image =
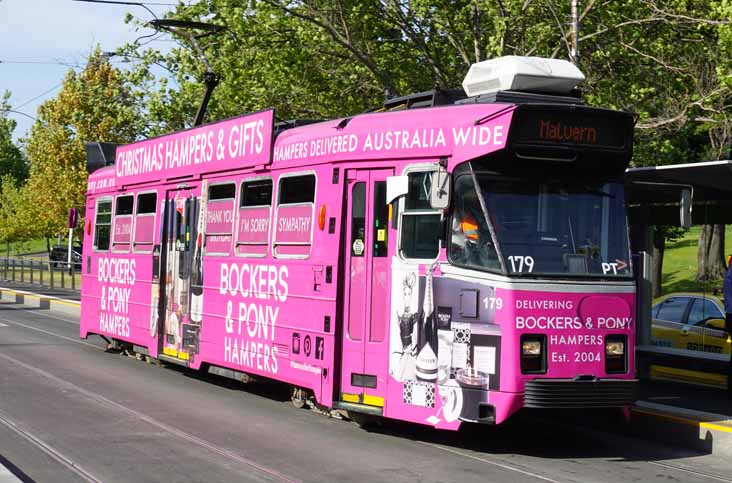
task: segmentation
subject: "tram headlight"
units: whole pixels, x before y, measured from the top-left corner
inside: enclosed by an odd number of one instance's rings
[[[522,343],[522,356],[537,356],[541,355],[541,351],[542,347],[541,345],[541,341],[537,340],[523,340]]]
[[[523,334],[520,339],[521,351],[521,365],[522,373],[546,373],[546,336],[534,334]]]
[[[627,373],[627,353],[626,349],[627,343],[627,339],[626,335],[613,334],[605,336],[605,367],[607,373]]]
[[[606,355],[612,357],[620,357],[624,355],[625,351],[625,345],[623,341],[606,341],[605,348]]]

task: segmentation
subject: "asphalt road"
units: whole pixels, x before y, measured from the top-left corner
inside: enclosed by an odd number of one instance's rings
[[[104,352],[101,339],[78,340],[78,322],[66,315],[0,303],[0,463],[25,481],[53,482],[88,481],[118,482],[141,481],[218,481],[403,482],[605,482],[632,481],[655,482],[732,482],[732,463],[707,455],[692,454],[651,443],[583,432],[526,416],[499,428],[472,426],[454,434],[397,422],[387,422],[381,428],[365,430],[353,423],[331,418],[291,405],[286,387],[264,382],[244,384],[169,366],[161,367],[118,354]]]

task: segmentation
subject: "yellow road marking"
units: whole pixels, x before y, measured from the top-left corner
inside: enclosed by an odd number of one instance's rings
[[[696,426],[707,429],[711,429],[729,433],[732,433],[732,426],[722,422],[708,422],[688,419],[677,416],[643,410],[635,408],[632,411],[636,413],[677,422],[692,426]]]
[[[726,387],[726,376],[721,374],[708,373],[678,368],[674,368],[655,364],[651,366],[651,378],[665,378],[682,381],[712,385],[716,387]]]
[[[10,294],[19,295],[24,297],[28,297],[40,299],[45,299],[53,303],[58,303],[64,305],[76,307],[80,307],[80,302],[70,301],[58,298],[52,296],[40,295],[22,291],[17,291],[5,288],[0,288],[0,292],[6,292]]]

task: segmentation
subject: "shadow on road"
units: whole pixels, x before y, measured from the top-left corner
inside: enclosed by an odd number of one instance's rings
[[[516,454],[541,458],[564,459],[609,458],[630,462],[677,459],[703,455],[711,453],[711,441],[708,451],[695,451],[656,444],[630,436],[633,424],[625,421],[620,410],[606,410],[584,411],[579,415],[568,412],[523,410],[500,426],[493,426],[464,423],[459,431],[445,431],[422,425],[383,418],[378,425],[359,428],[353,423],[354,428],[359,431],[412,440],[431,445],[440,445],[457,450],[488,454]],[[240,391],[279,402],[290,401],[289,386],[278,382],[259,378],[253,382],[245,383],[220,376],[173,365],[165,365],[170,369],[217,386],[236,391]],[[312,418],[324,417],[313,413]],[[303,410],[293,407],[293,411]]]

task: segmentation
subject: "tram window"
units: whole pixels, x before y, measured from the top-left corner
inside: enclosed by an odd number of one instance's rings
[[[131,195],[127,196],[119,196],[117,199],[115,211],[115,216],[127,215],[131,215],[133,212],[133,207],[134,197]]]
[[[388,249],[388,218],[389,206],[386,202],[386,182],[382,181],[376,181],[374,187],[374,209],[373,242],[373,257],[386,257]]]
[[[360,182],[355,184],[352,191],[351,218],[351,239],[350,243],[351,249],[351,256],[356,257],[364,257],[365,227],[365,182]]]
[[[488,222],[481,206],[472,177],[468,175],[460,175],[455,178],[452,217],[450,225],[450,242],[448,246],[448,254],[451,262],[457,265],[476,267],[480,269],[497,270],[502,269],[499,260],[488,225]],[[498,220],[492,216],[491,222],[496,224]]]
[[[425,259],[433,259],[437,257],[439,248],[439,241],[442,230],[442,225],[440,212],[431,208],[429,200],[432,178],[432,172],[414,172],[408,173],[409,183],[409,190],[404,201],[404,208],[401,213],[400,250],[402,256],[406,258]]]
[[[111,229],[112,207],[112,201],[108,199],[106,200],[99,200],[97,203],[95,223],[94,248],[99,251],[104,251],[109,250]]]
[[[138,215],[155,214],[156,211],[157,193],[145,193],[138,195],[137,202],[137,207],[136,214]]]
[[[217,184],[209,186],[209,196],[206,211],[205,251],[207,255],[227,255],[230,253],[232,240],[236,187],[234,183],[227,183],[223,184]]]
[[[232,183],[228,183],[226,184],[221,184],[211,185],[209,188],[209,201],[223,200],[235,198],[235,185]]]
[[[266,255],[268,247],[273,183],[271,179],[257,179],[243,182],[241,186],[236,246],[236,255],[261,257]]]
[[[135,215],[133,248],[136,253],[147,253],[152,252],[155,223],[155,219],[157,199],[157,192],[139,194],[137,197],[136,216]]]
[[[272,189],[273,185],[271,179],[262,179],[248,182],[243,182],[241,186],[240,208],[263,206],[270,206],[272,201]]]
[[[117,196],[115,207],[115,213],[112,240],[112,248],[114,252],[128,252],[130,248],[130,244],[132,231],[132,225],[133,221],[132,217],[134,201],[134,195]]]
[[[280,180],[279,205],[303,203],[310,203],[314,202],[315,194],[315,175],[307,175],[303,176],[285,177]]]
[[[315,198],[316,177],[313,173],[305,175],[281,177],[279,181],[277,215],[274,236],[274,256],[289,258],[306,258],[310,253],[312,230],[313,211]]]

